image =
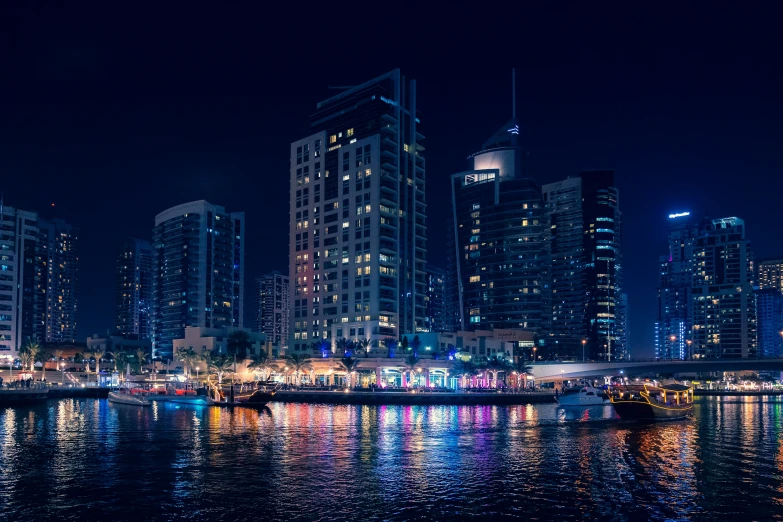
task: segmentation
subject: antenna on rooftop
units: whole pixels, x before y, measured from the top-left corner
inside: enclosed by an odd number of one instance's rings
[[[515,68],[512,68],[512,117],[516,118],[516,100],[515,79]]]

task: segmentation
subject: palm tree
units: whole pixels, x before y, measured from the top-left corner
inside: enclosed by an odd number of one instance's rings
[[[494,387],[497,388],[497,374],[503,372],[504,374],[504,384],[505,382],[505,376],[511,368],[511,364],[503,358],[496,355],[494,355],[488,359],[486,363],[486,368],[488,372],[492,373],[494,383]]]
[[[532,371],[532,366],[526,364],[524,360],[521,359],[517,362],[512,364],[511,369],[512,371],[517,373],[521,375],[528,374]],[[519,379],[517,379],[517,387],[519,387]]]
[[[359,350],[367,357],[369,356],[369,352],[372,344],[370,340],[366,339],[363,339],[359,340],[355,343]]]
[[[326,339],[321,339],[310,344],[313,351],[319,353],[322,358],[326,358],[331,348],[331,343]]]
[[[95,373],[98,374],[100,373],[100,360],[106,356],[106,351],[100,348],[96,348],[93,352],[93,355],[95,359],[96,363],[95,369]]]
[[[396,349],[398,345],[398,341],[391,337],[384,339],[384,343],[388,349],[388,358],[394,358],[396,354]]]
[[[31,372],[34,371],[34,364],[38,358],[41,351],[41,347],[37,339],[33,337],[29,337],[25,343],[21,348],[20,353],[25,353],[30,354],[28,361],[30,364],[30,368]],[[24,368],[24,361],[23,366]]]
[[[216,349],[203,357],[207,365],[208,373],[217,375],[218,384],[222,384],[222,379],[225,373],[231,371],[233,367],[233,358],[231,358],[225,354],[220,354]]]
[[[293,354],[286,357],[285,360],[286,365],[296,377],[296,382],[298,386],[299,383],[299,375],[305,371],[309,370],[311,367],[311,363],[309,358],[304,355],[297,354]]]
[[[147,361],[147,354],[145,350],[141,348],[138,348],[135,352],[136,360],[139,367],[139,371],[140,375],[142,372],[142,368],[143,364]]]
[[[454,376],[462,377],[463,386],[464,388],[464,381],[465,377],[475,375],[476,371],[476,366],[471,362],[458,359],[454,365],[451,371]]]
[[[342,357],[338,362],[340,368],[337,369],[342,369],[346,372],[347,376],[347,387],[351,388],[352,379],[352,375],[356,370],[358,368],[359,360],[351,357]]]
[[[355,343],[350,340],[345,338],[341,338],[336,341],[336,345],[338,352],[342,352],[345,357],[350,357],[353,355],[353,351],[355,347]]]
[[[403,387],[406,384],[405,373],[413,372],[415,368],[419,365],[421,361],[418,357],[414,355],[410,355],[404,359],[402,363],[403,371]]]
[[[248,332],[241,330],[235,330],[229,334],[227,341],[227,353],[234,356],[241,361],[245,360],[253,345]]]
[[[19,354],[19,358],[21,362],[22,367],[23,371],[27,366],[32,366],[34,363],[34,357],[32,353],[28,351],[24,351],[20,350]]]
[[[413,339],[412,339],[410,343],[410,347],[412,350],[414,356],[417,357],[419,356],[419,350],[422,344],[421,340],[419,339],[418,335],[415,335]]]
[[[405,354],[409,348],[409,342],[406,336],[403,336],[400,345],[401,345],[401,349]]]
[[[43,352],[43,351],[39,354],[38,361],[42,363],[42,372],[41,379],[45,381],[46,363],[52,358],[52,354],[49,352]]]
[[[187,377],[190,378],[192,377],[192,367],[202,358],[191,348],[178,348],[176,354],[178,360],[184,363],[187,371]]]
[[[267,381],[272,368],[269,363],[269,359],[267,353],[263,351],[259,355],[251,354],[249,357],[250,363],[247,368],[254,373],[261,373],[264,381]]]
[[[52,354],[54,358],[56,363],[56,367],[55,370],[57,370],[61,369],[60,366],[60,362],[64,353],[64,350],[58,348],[58,349],[54,350]],[[64,372],[64,367],[63,370]]]

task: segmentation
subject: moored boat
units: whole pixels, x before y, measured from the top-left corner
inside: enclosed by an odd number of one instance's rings
[[[610,390],[609,397],[611,402],[619,416],[624,419],[655,420],[673,420],[685,418],[693,413],[693,387],[677,384],[673,384],[658,386],[644,384],[642,387],[636,386],[617,387]]]
[[[576,393],[567,393],[556,397],[557,402],[562,406],[574,406],[578,407],[589,406],[602,406],[610,402],[605,398],[603,390],[598,389],[588,385],[584,385]]]
[[[229,385],[228,389],[219,389],[219,399],[214,404],[232,406],[262,407],[272,400],[277,391],[278,384],[270,380],[265,382],[256,382],[248,384],[236,385],[238,384]]]
[[[108,397],[108,401],[117,404],[133,405],[142,407],[151,406],[151,403],[147,397],[140,393],[135,393],[120,391],[109,391]]]

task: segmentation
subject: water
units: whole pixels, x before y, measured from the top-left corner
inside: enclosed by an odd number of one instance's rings
[[[147,409],[110,404],[103,400],[61,400],[31,407],[0,408],[0,520],[217,520],[455,520],[474,517],[575,520],[783,519],[783,401],[777,398],[748,398],[699,398],[693,420],[644,425],[615,419],[611,407],[563,411],[554,405],[503,407],[394,406],[382,407],[273,404],[265,411],[159,404]]]

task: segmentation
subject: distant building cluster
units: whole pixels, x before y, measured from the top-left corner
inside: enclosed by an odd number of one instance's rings
[[[0,204],[0,358],[13,357],[28,338],[51,343],[69,343],[75,340],[77,333],[77,285],[79,266],[79,230],[60,219],[43,219],[35,212],[17,209]]]
[[[658,317],[655,327],[656,358],[684,360],[706,358],[783,357],[783,290],[781,276],[783,260],[764,261],[755,266],[753,253],[743,220],[736,217],[716,219],[695,219],[687,211],[669,215],[668,252],[659,260]]]
[[[616,360],[627,357],[627,297],[622,293],[621,215],[613,171],[587,171],[556,184],[540,187],[523,169],[523,154],[518,143],[519,126],[515,116],[470,157],[471,169],[452,175],[447,194],[452,203],[446,226],[447,251],[434,254],[427,251],[424,140],[416,104],[416,84],[396,70],[343,92],[318,104],[311,120],[311,135],[290,144],[290,351],[317,354],[336,350],[342,339],[366,341],[370,352],[382,353],[389,338],[437,332],[484,331],[513,329],[530,333],[535,339],[524,347],[528,357]],[[425,263],[436,256],[440,267]]]
[[[323,357],[355,350],[378,356],[395,352],[399,343],[413,343],[449,355],[455,347],[478,357],[494,356],[542,360],[622,360],[630,357],[628,295],[624,292],[623,221],[614,170],[586,170],[542,186],[526,170],[516,114],[470,156],[467,170],[455,173],[435,192],[451,203],[437,231],[445,234],[446,251],[429,253],[424,144],[415,83],[395,70],[319,102],[310,120],[310,131],[290,144],[289,273],[271,272],[254,279],[252,341],[270,352]],[[221,348],[232,331],[244,329],[246,216],[202,200],[175,206],[155,215],[150,240],[129,238],[122,242],[116,256],[115,321],[112,332],[89,338],[94,347],[151,347],[153,358],[174,359],[178,350]],[[668,250],[659,260],[658,311],[655,327],[655,355],[662,359],[783,357],[783,258],[755,264],[743,221],[737,217],[696,220],[684,212],[669,215]],[[74,343],[77,330],[78,230],[63,221],[0,205],[0,355],[14,356],[27,338],[56,343]]]

